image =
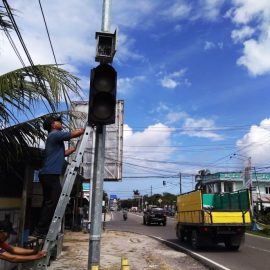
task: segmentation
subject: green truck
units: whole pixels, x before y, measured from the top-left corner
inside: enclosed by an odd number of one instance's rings
[[[218,243],[224,243],[226,247],[231,250],[238,250],[244,240],[246,227],[251,225],[251,220],[249,192],[247,189],[229,193],[205,193],[201,190],[196,190],[188,193],[182,194],[177,197],[176,234],[180,241],[190,241],[194,249],[198,249],[204,246],[207,246]]]

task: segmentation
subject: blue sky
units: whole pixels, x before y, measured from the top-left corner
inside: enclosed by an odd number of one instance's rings
[[[196,172],[201,169],[210,169],[211,172],[241,170],[245,164],[241,156],[252,157],[252,165],[262,170],[269,165],[270,145],[269,87],[270,81],[270,0],[169,0],[112,0],[110,31],[118,30],[118,46],[113,65],[118,73],[118,98],[125,100],[123,179],[121,183],[105,183],[105,191],[123,198],[131,197],[133,189],[137,189],[143,194],[150,194],[151,185],[153,193],[171,192],[179,193],[179,179],[168,177],[182,173],[183,191],[191,190]],[[67,0],[41,1],[55,51],[58,63],[64,63],[63,67],[79,77],[86,99],[88,95],[89,70],[98,64],[94,62],[95,52],[95,32],[101,30],[102,10],[102,0]],[[35,64],[49,64],[54,62],[38,3],[31,0],[10,0],[9,4],[18,11],[16,21]],[[0,74],[21,66],[3,33],[0,33]],[[160,175],[168,178],[145,178]],[[142,178],[128,179],[129,175]],[[161,184],[163,180],[167,181],[166,187]],[[44,113],[37,110],[38,115]]]

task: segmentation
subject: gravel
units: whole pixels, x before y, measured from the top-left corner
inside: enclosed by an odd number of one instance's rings
[[[101,247],[100,270],[121,270],[121,258],[127,258],[130,270],[194,270],[203,270],[208,269],[189,256],[184,253],[170,249],[170,248],[156,240],[146,236],[138,234],[116,231],[106,231],[102,233]],[[51,262],[51,266],[46,269],[51,270],[60,270],[64,269],[73,270],[87,270],[88,258],[89,234],[81,232],[74,232],[66,231],[64,240],[63,249],[60,257],[56,260]]]

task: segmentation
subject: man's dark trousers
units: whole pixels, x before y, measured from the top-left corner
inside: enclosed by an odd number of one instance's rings
[[[62,187],[60,183],[60,175],[52,174],[40,174],[39,177],[43,190],[43,203],[41,212],[38,224],[36,230],[36,231],[40,233],[45,234],[48,232],[57,204],[62,190]]]

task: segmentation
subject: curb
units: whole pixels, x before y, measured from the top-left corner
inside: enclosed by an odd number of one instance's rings
[[[146,235],[148,236],[156,240],[157,240],[163,244],[175,250],[180,251],[187,254],[204,265],[205,266],[212,270],[230,270],[230,269],[215,262],[197,253],[183,247],[177,244],[152,235]]]

